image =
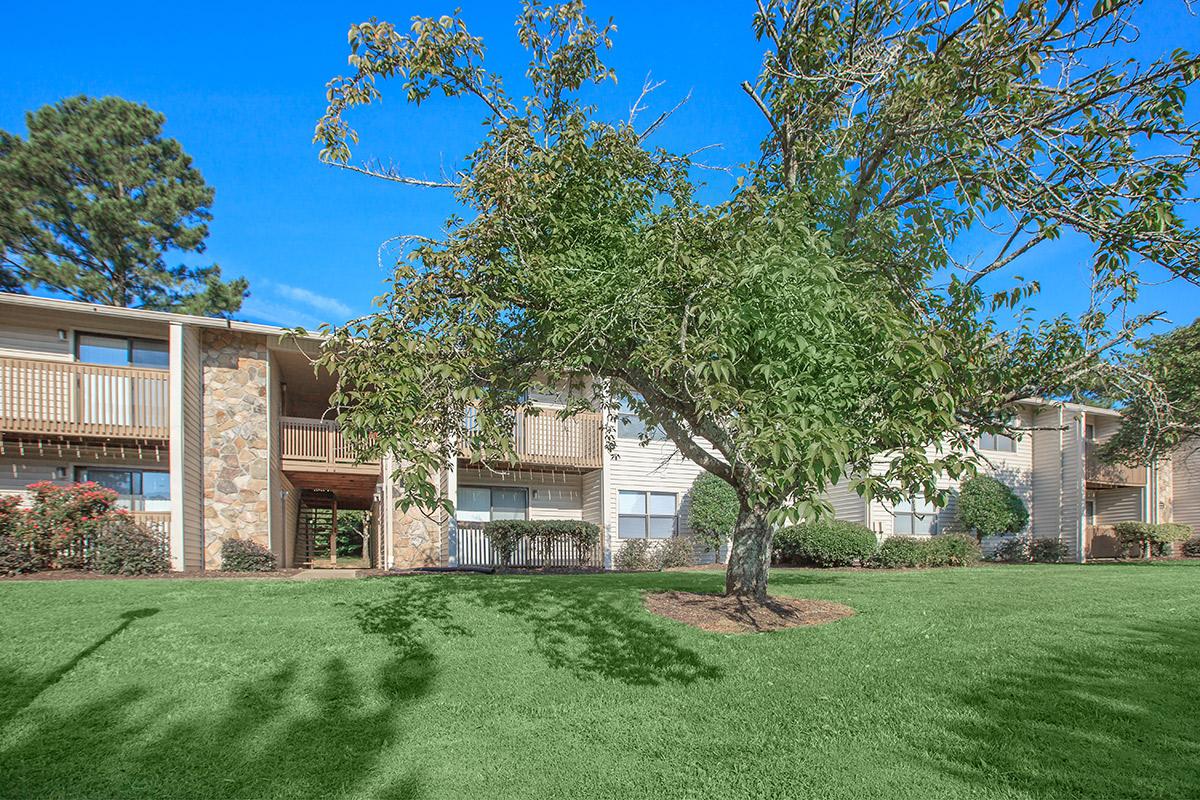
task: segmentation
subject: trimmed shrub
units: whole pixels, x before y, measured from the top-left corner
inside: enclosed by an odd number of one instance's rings
[[[221,549],[221,570],[232,572],[262,572],[273,571],[276,567],[274,554],[267,548],[251,540],[245,539],[232,539],[224,542]]]
[[[1019,537],[1007,538],[996,547],[987,560],[1004,563],[1028,563],[1030,559],[1030,540],[1026,537]]]
[[[689,493],[689,524],[695,538],[708,550],[717,550],[733,533],[739,513],[740,506],[736,492],[730,484],[710,473],[704,471],[694,480]]]
[[[873,561],[881,567],[886,568],[918,567],[925,565],[925,546],[923,540],[907,536],[892,536],[884,539]]]
[[[1069,552],[1067,544],[1055,539],[1037,538],[1030,541],[1028,549],[1030,558],[1035,562],[1044,563],[1062,563],[1067,559]]]
[[[483,530],[503,568],[510,566],[517,548],[522,539],[529,539],[534,554],[546,564],[550,561],[557,543],[566,542],[571,554],[578,566],[583,566],[593,559],[600,542],[601,532],[597,525],[577,520],[498,520],[486,524]]]
[[[1135,521],[1126,521],[1114,524],[1114,531],[1123,546],[1122,554],[1126,557],[1140,557],[1148,553],[1159,556],[1169,554],[1175,542],[1188,540],[1192,533],[1190,526],[1178,523],[1165,523],[1157,524]]]
[[[976,540],[963,534],[941,534],[926,540],[920,540],[925,550],[925,566],[965,566],[976,563],[980,560],[981,556],[980,546]]]
[[[655,555],[660,568],[674,568],[692,566],[695,562],[695,542],[691,537],[683,536],[676,536],[669,539],[663,540],[656,550]]]
[[[1022,532],[1029,522],[1029,513],[1022,499],[1000,480],[989,476],[976,476],[965,481],[960,488],[957,510],[958,519],[965,528],[974,531],[978,543],[987,536]]]
[[[658,566],[651,551],[650,541],[645,539],[632,539],[623,542],[614,555],[613,562],[614,568],[622,570],[645,570],[656,569]]]
[[[1200,558],[1200,536],[1194,536],[1183,543],[1182,550],[1182,556],[1189,558]]]
[[[775,536],[773,548],[777,562],[826,567],[851,566],[869,561],[876,554],[877,544],[875,533],[861,524],[836,520],[818,520],[782,529]]]
[[[119,514],[101,526],[95,538],[94,569],[101,573],[115,575],[140,575],[166,572],[170,566],[166,547],[159,536],[140,525],[129,515]]]

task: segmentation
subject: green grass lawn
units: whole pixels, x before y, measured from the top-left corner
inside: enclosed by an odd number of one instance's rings
[[[305,582],[181,580],[0,583],[0,796],[18,798],[461,798],[484,797],[1140,798],[1200,798],[1200,564],[998,567],[901,573],[776,570],[773,592],[846,602],[857,616],[817,628],[748,636],[709,635],[647,614],[639,604],[642,589],[716,590],[719,573],[523,577],[443,576]]]

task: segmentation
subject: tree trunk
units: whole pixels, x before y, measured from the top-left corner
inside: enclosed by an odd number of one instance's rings
[[[728,562],[726,580],[726,594],[752,599],[758,602],[766,601],[771,549],[772,530],[768,524],[765,508],[742,505],[734,531]]]

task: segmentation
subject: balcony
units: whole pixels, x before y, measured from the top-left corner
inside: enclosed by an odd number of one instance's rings
[[[595,412],[583,412],[564,420],[558,417],[553,410],[547,409],[536,415],[518,412],[514,430],[514,447],[517,458],[516,465],[586,469],[600,468],[603,464],[604,449],[602,415]],[[470,454],[463,449],[463,458],[470,458]]]
[[[134,368],[6,357],[0,359],[0,432],[34,436],[46,435],[93,437],[139,440],[165,440],[169,437],[168,374],[165,370]]]
[[[379,472],[380,464],[379,460],[364,460],[342,433],[336,421],[296,417],[281,417],[281,456],[283,469],[304,472],[333,472],[375,474]]]
[[[1085,445],[1086,479],[1088,484],[1108,486],[1146,486],[1146,467],[1131,467],[1120,464],[1105,463],[1100,457],[1100,444],[1088,441]]]

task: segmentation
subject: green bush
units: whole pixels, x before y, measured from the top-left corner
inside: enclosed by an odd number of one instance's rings
[[[1187,540],[1192,534],[1192,527],[1178,523],[1162,523],[1158,524],[1136,521],[1124,521],[1114,525],[1114,531],[1122,545],[1122,554],[1126,557],[1136,557],[1151,553],[1155,555],[1164,555],[1170,552],[1174,543]]]
[[[988,536],[1022,532],[1028,524],[1029,514],[1024,502],[1006,484],[991,476],[976,476],[965,481],[960,488],[957,509],[958,519],[965,528],[974,531],[978,542]]]
[[[251,540],[245,539],[231,539],[224,542],[221,549],[221,570],[232,572],[262,572],[273,571],[276,567],[274,554],[267,548]]]
[[[528,539],[534,554],[545,563],[549,562],[556,544],[565,542],[577,564],[583,567],[593,558],[600,543],[601,533],[599,527],[591,523],[575,520],[498,520],[485,524],[484,532],[503,567],[509,566],[521,540]]]
[[[170,567],[166,545],[159,536],[140,525],[132,518],[126,515],[118,515],[104,523],[97,532],[93,560],[94,569],[104,574],[121,575],[155,574],[167,571]]]
[[[689,495],[689,524],[695,538],[703,544],[706,550],[717,550],[733,533],[740,507],[736,492],[730,484],[710,473],[704,471],[694,480]]]
[[[987,560],[1004,563],[1028,563],[1030,559],[1030,540],[1025,537],[1017,537],[1007,538],[996,547]]]
[[[1045,563],[1062,563],[1067,559],[1069,552],[1067,545],[1056,539],[1039,538],[1031,540],[1029,544],[1029,556],[1034,562]]]
[[[15,536],[0,533],[0,576],[10,576],[35,571],[34,563],[27,544]]]
[[[884,539],[873,561],[881,567],[888,568],[918,567],[924,565],[926,547],[923,540],[908,536],[892,536]]]
[[[775,535],[773,547],[776,562],[826,567],[850,566],[866,562],[874,556],[877,549],[876,537],[871,530],[860,524],[837,520],[818,520],[782,529]]]
[[[696,542],[692,537],[682,536],[676,536],[661,541],[654,554],[655,559],[661,568],[675,568],[691,566],[695,563],[695,556]]]
[[[649,540],[643,539],[632,539],[623,542],[614,555],[613,562],[614,568],[621,570],[642,570],[657,569],[658,565],[654,559]]]
[[[963,534],[941,534],[926,540],[921,540],[925,551],[925,566],[967,566],[978,562],[981,557],[980,546],[976,540]]]
[[[1200,536],[1194,536],[1183,543],[1182,550],[1182,556],[1189,558],[1200,558]]]

